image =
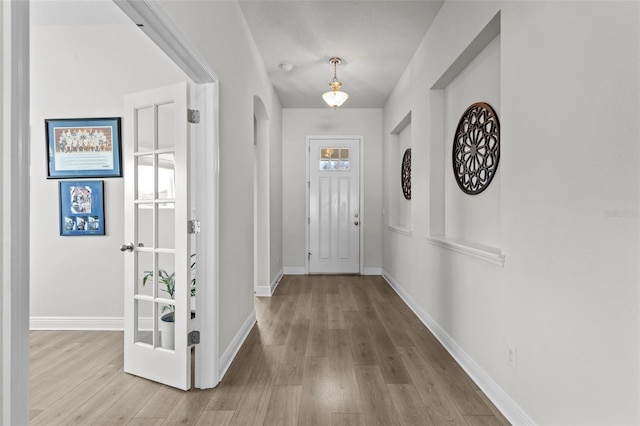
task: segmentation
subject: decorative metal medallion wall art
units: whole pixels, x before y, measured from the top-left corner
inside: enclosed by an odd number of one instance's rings
[[[401,181],[402,189],[405,199],[411,200],[411,147],[405,150],[402,161],[401,172]]]
[[[454,136],[452,158],[453,171],[459,188],[464,192],[471,195],[479,194],[487,188],[495,175],[499,163],[500,145],[500,133],[498,116],[494,110],[488,103],[473,103],[467,108],[460,119]]]

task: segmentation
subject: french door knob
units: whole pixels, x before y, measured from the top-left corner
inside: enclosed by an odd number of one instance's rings
[[[131,252],[134,250],[134,246],[133,243],[128,243],[130,244],[124,244],[120,246],[120,251],[125,252]]]
[[[359,221],[355,221],[354,224],[354,225],[358,226],[359,225]]]

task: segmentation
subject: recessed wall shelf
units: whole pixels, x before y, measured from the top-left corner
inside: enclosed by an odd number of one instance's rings
[[[411,229],[404,227],[396,225],[388,225],[389,230],[408,237],[412,237],[412,233]]]
[[[429,243],[457,252],[471,256],[500,266],[504,266],[506,256],[502,252],[500,248],[493,247],[465,241],[449,237],[441,236],[427,236],[426,239]]]

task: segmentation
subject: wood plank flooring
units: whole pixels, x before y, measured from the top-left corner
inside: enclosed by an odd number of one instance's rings
[[[273,298],[255,298],[257,322],[222,382],[214,389],[183,392],[123,373],[122,332],[31,331],[30,400],[32,425],[368,425],[509,425],[506,420],[380,276],[284,276]]]

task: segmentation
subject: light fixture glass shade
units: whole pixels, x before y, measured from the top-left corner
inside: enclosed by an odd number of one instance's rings
[[[339,91],[330,91],[323,93],[322,97],[327,104],[332,107],[336,108],[340,106],[348,99],[349,95],[347,93],[337,90]]]

